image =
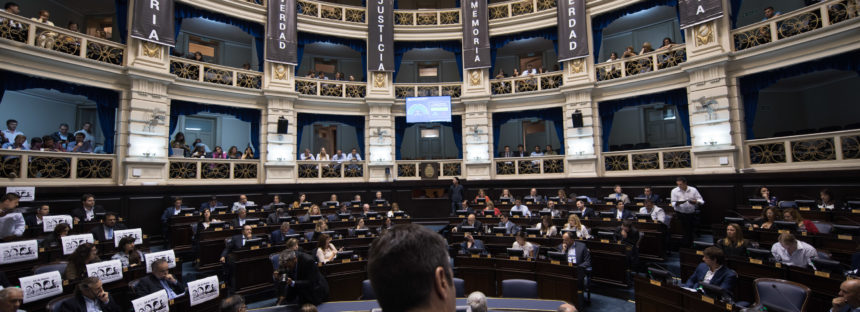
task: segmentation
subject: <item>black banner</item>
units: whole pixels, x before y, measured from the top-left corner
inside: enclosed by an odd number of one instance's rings
[[[270,62],[287,64],[292,65],[297,65],[297,29],[296,6],[295,0],[268,0],[268,9],[266,35],[266,47],[265,60]]]
[[[136,0],[134,6],[132,26],[130,36],[138,39],[172,47],[175,46],[174,27],[174,4],[173,0]]]
[[[679,5],[680,21],[680,27],[683,29],[703,23],[719,18],[723,16],[722,0],[680,0],[678,4]]]
[[[558,44],[558,62],[566,61],[572,59],[583,57],[589,54],[586,30],[586,23],[585,0],[558,0],[557,6]]]
[[[488,11],[487,0],[462,0],[461,5],[462,10],[463,32],[462,40],[463,50],[462,56],[464,69],[487,68],[491,66],[490,53],[490,45],[488,27]]]
[[[373,71],[389,72],[394,71],[394,17],[393,8],[395,0],[367,0],[368,10],[368,38],[367,71]]]

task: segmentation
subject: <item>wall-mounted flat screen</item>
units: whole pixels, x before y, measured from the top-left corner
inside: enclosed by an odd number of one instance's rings
[[[410,97],[406,98],[406,123],[444,122],[451,122],[451,96],[432,96],[430,97]]]

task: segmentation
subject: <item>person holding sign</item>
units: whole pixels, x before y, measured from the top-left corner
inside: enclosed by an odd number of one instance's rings
[[[120,312],[121,308],[109,293],[103,290],[102,283],[98,277],[86,277],[77,285],[73,299],[69,300],[64,300],[59,307],[58,311],[77,312],[99,311],[104,312]]]

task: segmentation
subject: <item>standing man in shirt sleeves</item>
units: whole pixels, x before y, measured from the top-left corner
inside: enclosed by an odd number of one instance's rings
[[[14,193],[6,193],[2,199],[2,203],[0,203],[0,240],[11,240],[22,236],[26,229],[26,223],[22,214],[16,211],[20,198],[18,194]]]
[[[462,208],[460,206],[463,201],[465,197],[465,192],[464,188],[460,183],[460,179],[457,177],[453,177],[452,182],[448,189],[449,196],[451,203],[451,209],[450,214],[453,215],[455,214],[457,209],[458,210]]]
[[[695,236],[695,228],[697,225],[697,208],[705,203],[703,198],[695,187],[688,186],[686,178],[679,177],[675,179],[677,187],[671,190],[671,200],[675,213],[678,217],[683,227],[683,236],[681,244],[682,247],[691,247]]]

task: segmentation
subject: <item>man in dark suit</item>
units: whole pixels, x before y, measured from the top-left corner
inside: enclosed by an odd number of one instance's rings
[[[700,284],[705,283],[718,286],[730,295],[735,286],[737,279],[737,273],[725,266],[725,256],[722,250],[714,246],[704,248],[703,263],[699,264],[693,274],[685,283],[684,286],[690,288],[698,288]]]
[[[103,223],[95,227],[91,231],[92,236],[93,234],[94,239],[101,242],[114,240],[114,230],[123,230],[127,227],[121,223],[117,223],[117,217],[116,213],[108,211],[105,215]]]
[[[121,308],[109,293],[103,290],[102,283],[98,277],[88,277],[80,281],[75,290],[75,296],[62,302],[58,310],[68,312],[86,312],[91,311],[88,306],[93,306],[103,312],[121,312]]]
[[[462,221],[459,225],[452,229],[455,232],[461,230],[463,226],[469,226],[474,227],[475,230],[480,231],[484,228],[481,222],[477,220],[476,216],[474,213],[470,213],[466,219]]]
[[[525,152],[524,147],[521,143],[519,146],[518,144],[517,150],[514,154],[514,157],[525,157],[529,155]]]
[[[510,157],[514,157],[514,154],[510,147],[506,145],[503,151],[499,153],[499,157],[509,158]]]
[[[169,246],[170,236],[170,230],[169,221],[172,217],[181,214],[182,204],[183,201],[181,197],[174,197],[173,199],[174,205],[165,209],[161,217],[161,226],[162,235],[166,238],[165,242],[166,246]]]
[[[576,203],[577,209],[581,211],[581,217],[584,218],[597,218],[597,213],[595,209],[587,207],[584,201],[582,200],[577,200]]]
[[[535,188],[531,188],[529,195],[525,196],[522,200],[528,203],[528,202],[532,202],[533,205],[541,204],[545,202],[545,198],[537,193],[537,189]]]
[[[43,224],[42,217],[50,215],[50,208],[48,204],[44,204],[37,208],[34,214],[25,216],[25,222],[27,226],[31,233],[35,233],[37,235],[41,235],[43,232]]]
[[[464,188],[460,183],[460,179],[457,177],[453,177],[452,182],[448,189],[449,197],[451,201],[451,212],[450,210],[451,215],[454,215],[456,211],[460,209],[460,206],[463,201],[465,197],[465,192]]]
[[[97,219],[97,215],[103,214],[106,211],[100,206],[95,206],[95,202],[94,195],[90,194],[84,194],[81,199],[82,207],[72,210],[71,214],[75,221],[93,221]]]
[[[216,196],[212,194],[209,201],[202,204],[201,205],[200,209],[201,211],[206,210],[214,211],[214,208],[224,206],[223,202],[218,201]]]
[[[566,232],[562,235],[563,243],[557,246],[557,250],[567,255],[570,262],[586,269],[591,270],[591,260],[590,251],[584,243],[577,242],[570,236],[570,232]]]
[[[168,299],[173,299],[185,292],[185,284],[177,280],[173,275],[169,273],[169,265],[165,259],[158,259],[151,264],[151,274],[139,280],[138,284],[135,286],[134,291],[137,297],[141,297],[162,290],[166,290],[168,295]]]
[[[652,188],[650,186],[646,186],[645,188],[644,186],[644,193],[636,198],[643,198],[646,200],[650,199],[654,204],[658,204],[662,201],[659,195],[655,194],[652,192]]]
[[[329,293],[329,287],[325,278],[319,270],[313,256],[305,253],[292,250],[284,250],[279,256],[279,267],[276,288],[278,296],[278,304],[296,304],[300,306],[307,303],[317,305],[327,300]]]
[[[266,219],[266,223],[272,225],[281,223],[280,222],[280,218],[283,217],[289,217],[290,215],[287,211],[286,207],[282,207],[284,208],[278,208],[273,212],[268,215]]]
[[[222,252],[219,260],[223,265],[223,269],[225,273],[225,278],[230,289],[235,290],[233,276],[235,269],[235,259],[231,258],[231,253],[245,248],[246,241],[253,238],[252,233],[252,227],[249,225],[243,225],[241,234],[234,235],[226,245]],[[239,209],[244,211],[244,207]]]
[[[474,239],[471,233],[467,232],[464,235],[464,241],[460,245],[461,248],[460,253],[463,254],[470,254],[469,250],[474,248],[475,249],[481,249],[481,255],[486,255],[488,252],[482,240]]]
[[[501,227],[505,227],[506,231],[505,234],[508,235],[515,235],[519,232],[520,228],[517,225],[510,221],[508,215],[504,214],[500,214],[500,221],[498,225],[496,226]]]
[[[230,221],[233,228],[239,228],[244,226],[246,221],[247,213],[247,212],[245,208],[240,208],[236,210],[237,218]]]
[[[631,219],[635,217],[635,214],[625,209],[624,206],[625,206],[623,202],[620,201],[616,203],[616,210],[613,211],[614,214],[616,219],[623,220]]]
[[[275,245],[277,244],[281,244],[285,243],[286,239],[286,235],[291,235],[296,234],[295,230],[291,229],[289,222],[282,222],[280,228],[281,229],[276,230],[271,233],[270,240],[271,244]]]

